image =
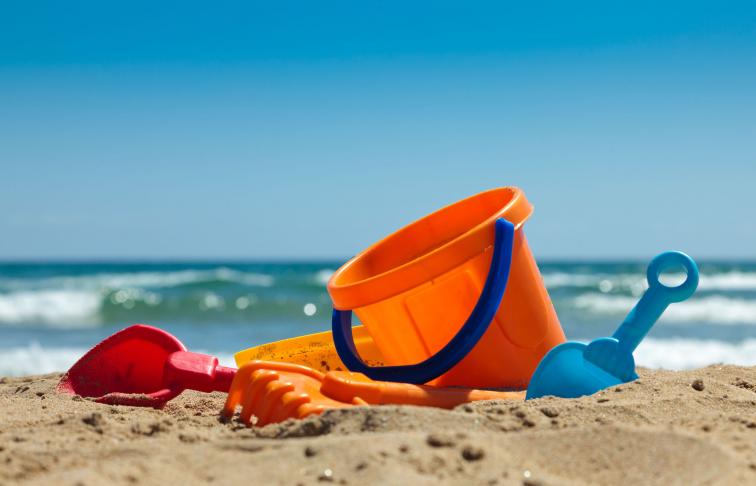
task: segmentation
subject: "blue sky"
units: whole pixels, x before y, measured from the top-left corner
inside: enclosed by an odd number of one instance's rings
[[[680,249],[700,258],[756,258],[756,8],[752,2],[639,2],[539,3],[538,7],[491,2],[132,2],[125,4],[74,2],[3,2],[0,15],[0,259],[80,258],[345,258],[397,228],[449,202],[494,186],[519,185],[537,208],[525,231],[538,258],[648,258],[665,249]]]

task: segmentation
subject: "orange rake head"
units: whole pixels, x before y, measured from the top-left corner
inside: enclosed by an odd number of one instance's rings
[[[253,425],[262,426],[292,418],[303,418],[312,414],[319,414],[328,408],[348,407],[353,404],[334,400],[320,394],[320,388],[325,374],[305,366],[280,362],[271,362],[254,360],[245,364],[238,370],[230,388],[222,413],[227,419],[235,413],[237,406],[241,405],[240,421],[251,426],[253,415],[256,419]],[[355,402],[354,404],[364,404],[364,402]]]
[[[319,414],[328,409],[350,407],[356,405],[372,405],[403,404],[444,408],[452,408],[461,404],[479,400],[524,400],[525,392],[490,391],[465,388],[442,388],[424,385],[374,381],[361,374],[341,371],[332,371],[325,374],[305,366],[279,362],[251,361],[239,368],[233,381],[222,414],[227,418],[232,416],[241,404],[240,420],[249,426],[256,417],[254,425],[262,426],[292,418],[303,418],[312,414]]]

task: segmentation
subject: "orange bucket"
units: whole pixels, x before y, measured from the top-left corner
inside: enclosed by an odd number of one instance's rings
[[[466,354],[455,358],[447,371],[433,377],[427,382],[437,386],[525,389],[532,374],[545,353],[566,340],[521,226],[534,210],[521,190],[513,186],[486,191],[446,207],[411,224],[373,245],[342,266],[329,281],[328,290],[334,305],[334,341],[340,357],[353,371],[360,371],[375,379],[388,379],[385,374],[377,377],[369,372],[381,368],[353,369],[355,346],[349,346],[351,335],[351,311],[355,312],[369,333],[388,366],[397,370],[432,362],[452,344],[459,342],[459,335],[479,311],[486,298],[496,300],[485,315],[485,325]],[[350,334],[344,344],[338,339],[342,332]]]

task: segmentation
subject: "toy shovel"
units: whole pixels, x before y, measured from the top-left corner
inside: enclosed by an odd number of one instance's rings
[[[648,289],[612,337],[599,338],[589,343],[567,342],[555,347],[544,356],[533,375],[525,399],[537,398],[548,395],[566,398],[573,398],[592,394],[605,388],[637,379],[634,359],[632,353],[670,303],[680,302],[690,297],[697,288],[699,278],[698,269],[694,261],[683,252],[665,252],[654,258],[647,269]],[[660,274],[667,269],[683,266],[687,274],[685,282],[675,287],[668,287],[659,281]]]
[[[154,327],[140,324],[131,326],[120,331],[101,342],[79,359],[62,378],[58,386],[58,391],[88,397],[99,403],[160,408],[167,402],[187,389],[206,392],[217,391],[228,391],[236,371],[232,368],[220,366],[216,357],[191,352],[173,335]]]

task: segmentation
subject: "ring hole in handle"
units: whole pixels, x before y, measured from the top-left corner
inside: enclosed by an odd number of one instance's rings
[[[654,288],[666,295],[670,302],[679,302],[688,298],[695,292],[699,279],[699,272],[696,264],[687,254],[677,251],[667,251],[654,258],[647,269],[647,279],[650,288]],[[670,273],[669,270],[675,270],[675,273]]]
[[[680,286],[688,279],[687,270],[683,267],[679,265],[675,265],[674,267],[663,269],[658,278],[660,284],[666,287],[672,288]]]

